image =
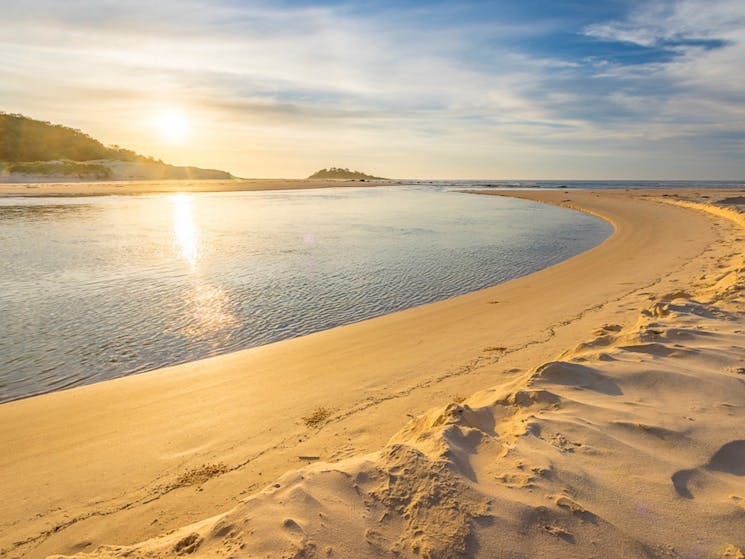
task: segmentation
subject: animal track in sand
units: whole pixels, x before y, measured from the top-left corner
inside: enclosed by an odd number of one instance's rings
[[[198,467],[186,471],[179,476],[174,485],[178,487],[182,486],[200,485],[212,478],[228,472],[229,470],[228,466],[221,462],[220,463],[210,464],[204,464]]]
[[[566,541],[570,543],[575,543],[575,539],[573,535],[569,532],[558,526],[549,525],[545,525],[544,528],[547,532],[553,536],[557,537]]]
[[[582,447],[582,443],[571,441],[562,433],[556,433],[551,437],[545,440],[558,449],[561,453],[574,453],[576,448]]]
[[[197,533],[191,533],[180,540],[176,543],[173,549],[178,555],[184,555],[194,553],[197,549],[201,543],[202,539]]]
[[[567,510],[582,520],[586,522],[596,523],[598,520],[598,516],[586,509],[578,503],[566,496],[557,496],[555,500],[556,505],[561,508]]]

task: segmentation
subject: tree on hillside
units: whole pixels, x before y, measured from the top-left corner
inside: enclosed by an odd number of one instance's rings
[[[372,176],[359,171],[356,171],[345,168],[330,167],[329,169],[324,168],[311,175],[308,179],[334,179],[357,180],[372,180],[381,179],[381,177]]]
[[[29,118],[19,114],[0,113],[0,161],[13,162],[25,162],[58,160],[85,161],[100,159],[113,159],[125,161],[139,161],[145,159],[136,153],[116,146],[108,147],[81,131],[71,128]]]

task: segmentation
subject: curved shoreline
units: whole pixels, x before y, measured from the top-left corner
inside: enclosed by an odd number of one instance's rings
[[[417,415],[435,404],[507,381],[587,337],[611,310],[628,325],[638,318],[637,302],[649,296],[645,289],[667,289],[701,270],[697,259],[718,237],[708,216],[644,200],[646,193],[549,191],[508,194],[556,204],[573,203],[611,218],[618,229],[609,239],[589,251],[534,274],[456,298],[287,341],[149,373],[0,405],[0,438],[10,457],[0,462],[0,480],[9,490],[7,511],[0,519],[3,535],[0,546],[14,556],[81,551],[102,542],[132,543],[230,508],[243,488],[247,493],[302,463],[300,456],[332,461],[377,449],[403,424],[407,415]],[[227,470],[207,483],[204,491],[173,485],[184,471],[221,462]],[[308,429],[301,420],[320,406],[333,410],[323,429]]]
[[[319,196],[298,190],[295,195],[251,193],[238,197],[229,193],[195,195],[191,204],[200,208],[195,238],[190,233],[188,250],[184,248],[183,211],[191,215],[172,195],[139,202],[132,196],[108,204],[102,197],[80,206],[82,212],[104,213],[134,204],[141,208],[179,206],[174,222],[155,219],[161,238],[149,234],[148,243],[166,243],[157,250],[175,250],[176,259],[145,263],[145,269],[133,262],[104,279],[96,270],[84,280],[84,298],[104,301],[93,306],[85,301],[54,312],[55,300],[66,282],[46,290],[36,280],[18,286],[21,299],[14,292],[17,281],[7,283],[7,307],[8,336],[0,341],[0,352],[7,367],[0,366],[0,404],[93,383],[169,367],[322,331],[465,294],[543,269],[602,243],[614,231],[605,221],[583,213],[520,200],[476,197],[461,192],[383,188],[370,197],[363,191],[338,188],[331,197],[323,195],[321,217],[306,217],[300,207],[317,208]],[[233,204],[265,213],[272,208],[284,215],[289,201],[296,219],[246,226]],[[41,206],[8,199],[11,213],[32,217],[45,208],[58,211],[78,205],[55,207],[53,199],[40,200]],[[356,220],[363,230],[345,232],[346,201],[373,199]],[[289,235],[291,247],[272,255],[272,241],[248,241],[242,230],[261,230],[263,236]],[[128,284],[136,277],[140,283],[158,285],[164,273],[173,285],[168,289],[159,287],[145,298],[134,294]],[[82,257],[73,247],[55,256],[54,271],[80,272],[66,263],[64,254]],[[214,239],[214,228],[227,210],[231,235]],[[251,260],[231,262],[224,253],[239,250],[251,252]],[[294,277],[276,277],[278,270],[290,267],[303,271]],[[25,315],[40,328],[20,335]],[[102,233],[108,226],[106,218],[93,219],[92,229]],[[21,279],[28,258],[20,258],[18,274],[9,273],[9,280]],[[33,227],[41,235],[55,227],[48,222]],[[4,254],[23,244],[12,235]],[[294,239],[296,225],[312,233]],[[139,223],[138,211],[130,211],[127,219]],[[117,311],[105,302],[113,300],[123,303]],[[132,332],[121,331],[124,322],[136,327]],[[153,315],[153,306],[164,305],[164,312]],[[226,275],[241,277],[237,285]],[[50,268],[49,258],[38,270]],[[295,301],[288,301],[287,293],[295,293]],[[82,316],[98,316],[95,320],[81,320]]]

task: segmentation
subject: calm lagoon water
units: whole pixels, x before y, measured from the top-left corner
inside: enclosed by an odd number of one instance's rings
[[[536,271],[601,243],[612,231],[611,225],[579,212],[517,200],[472,195],[421,187],[392,187],[301,191],[68,198],[0,198],[0,402],[117,377],[306,334],[461,294]]]

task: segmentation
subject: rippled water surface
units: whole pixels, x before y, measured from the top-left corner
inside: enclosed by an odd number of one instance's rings
[[[596,245],[609,235],[612,227],[597,219],[574,211],[511,199],[471,195],[419,187],[305,190],[301,191],[71,198],[0,199],[0,401],[102,380],[301,335],[468,292],[541,269]]]

